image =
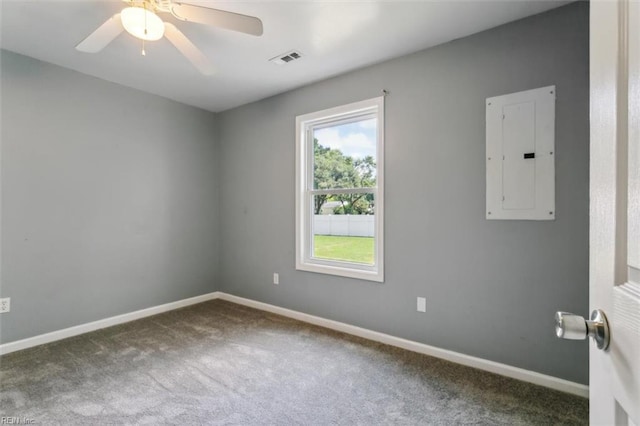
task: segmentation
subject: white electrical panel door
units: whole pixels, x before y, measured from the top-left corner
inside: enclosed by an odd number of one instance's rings
[[[554,161],[555,129],[555,85],[543,88],[494,97],[486,99],[486,219],[555,220],[555,170]]]

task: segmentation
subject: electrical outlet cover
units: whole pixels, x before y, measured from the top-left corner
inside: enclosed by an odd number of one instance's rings
[[[426,298],[422,297],[418,297],[417,300],[417,311],[420,312],[426,312]]]
[[[5,313],[10,312],[10,298],[1,298],[0,301],[0,313]]]

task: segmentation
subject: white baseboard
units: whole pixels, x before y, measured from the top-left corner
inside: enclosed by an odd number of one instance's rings
[[[423,354],[508,377],[587,398],[589,394],[589,386],[527,370],[439,348],[347,324],[256,301],[224,293],[219,293],[220,299],[258,309],[356,336]]]
[[[143,318],[187,306],[215,299],[220,299],[272,313],[382,343],[431,356],[486,371],[587,398],[589,394],[588,386],[535,372],[439,348],[382,333],[265,303],[220,292],[213,292],[202,295],[96,321],[0,345],[0,356],[5,354],[75,336],[89,332]]]
[[[56,341],[75,336],[100,329],[128,322],[191,305],[218,298],[220,294],[217,292],[210,293],[177,301],[124,314],[68,328],[0,345],[0,355],[6,354],[20,350]]]

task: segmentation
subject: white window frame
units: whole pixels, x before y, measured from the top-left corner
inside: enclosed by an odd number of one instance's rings
[[[384,282],[384,113],[384,96],[366,100],[302,115],[296,117],[296,259],[296,269],[306,271],[374,281]],[[314,190],[313,185],[313,129],[331,125],[358,121],[374,114],[377,119],[376,170],[376,187],[327,190]],[[374,247],[374,265],[368,265],[351,262],[322,259],[312,257],[313,232],[312,228],[314,211],[313,200],[314,194],[341,193],[373,193],[375,202],[374,224],[375,228]]]

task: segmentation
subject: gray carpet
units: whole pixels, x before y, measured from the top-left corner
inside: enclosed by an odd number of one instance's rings
[[[0,417],[11,416],[30,419],[36,424],[275,424],[279,425],[472,424],[588,424],[588,401],[584,399],[310,325],[219,300],[216,300],[0,357]]]

